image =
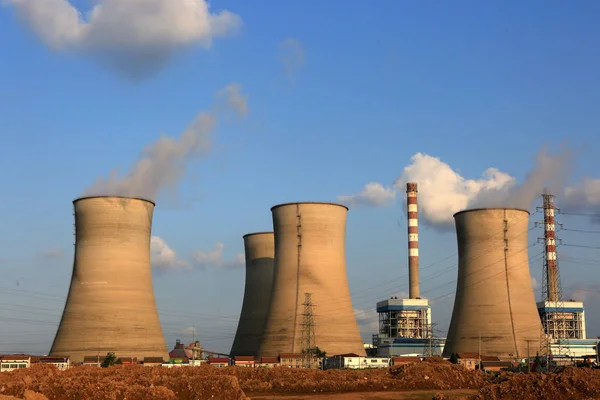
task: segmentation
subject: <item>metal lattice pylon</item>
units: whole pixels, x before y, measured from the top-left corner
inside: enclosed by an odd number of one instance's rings
[[[303,368],[313,368],[314,364],[316,347],[314,314],[313,309],[312,297],[311,293],[305,293],[305,299],[303,305],[304,307],[302,327],[302,342],[303,364]]]
[[[556,229],[563,226],[555,221],[555,214],[560,210],[554,206],[554,196],[550,194],[543,194],[543,207],[536,207],[544,211],[544,236],[537,239],[545,245],[543,261],[542,282],[542,294],[541,298],[543,305],[541,314],[542,330],[540,336],[540,355],[542,359],[542,369],[552,369],[551,361],[554,356],[562,357],[567,355],[568,335],[564,318],[564,307],[559,269],[556,248],[560,240],[556,236]]]
[[[427,334],[425,345],[423,351],[423,357],[430,357],[439,356],[441,355],[439,351],[441,347],[440,345],[441,341],[437,335],[438,331],[437,327],[438,325],[437,323],[428,324],[426,331],[426,336]]]

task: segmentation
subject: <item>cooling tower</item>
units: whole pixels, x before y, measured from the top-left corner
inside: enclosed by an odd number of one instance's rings
[[[241,313],[236,334],[231,351],[231,356],[257,356],[260,342],[264,329],[271,296],[274,273],[274,232],[251,233],[243,236],[245,249],[246,273],[244,295]]]
[[[443,354],[447,358],[453,353],[478,353],[480,348],[482,355],[497,356],[502,359],[510,359],[528,356],[528,341],[530,355],[535,355],[539,348],[541,325],[534,298],[528,262],[528,227],[529,213],[523,210],[504,208],[464,210],[454,215],[456,226],[459,259],[457,287],[453,313]]]
[[[69,355],[73,362],[81,362],[85,356],[105,355],[112,351],[118,356],[129,356],[138,358],[163,356],[168,361],[168,354],[154,299],[150,259],[150,238],[154,203],[146,200],[120,197],[88,197],[74,200],[74,208],[76,237],[74,262],[70,288],[60,324],[50,352],[51,355]]]
[[[346,273],[345,252],[345,232],[347,208],[338,204],[309,202],[276,205],[271,209],[272,213],[275,237],[275,272],[272,296],[265,331],[261,341],[259,356],[273,356],[283,353],[301,353],[306,347],[307,337],[312,331],[314,344],[329,355],[352,353],[365,356],[365,352],[352,306]],[[304,306],[305,293],[311,293],[313,307]]]

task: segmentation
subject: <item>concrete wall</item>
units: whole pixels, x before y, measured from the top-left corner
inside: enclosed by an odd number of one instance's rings
[[[264,329],[271,296],[274,273],[274,232],[269,232],[244,235],[244,239],[246,266],[246,273],[244,295],[241,313],[236,334],[231,351],[231,356],[257,356],[261,337]]]
[[[459,259],[457,289],[451,323],[443,354],[448,358],[452,353],[471,352],[478,352],[481,335],[481,354],[507,359],[527,356],[528,339],[530,354],[535,355],[539,348],[541,325],[537,310],[532,287],[528,259],[528,232],[529,212],[515,209],[477,209],[460,212],[455,215]]]
[[[112,351],[119,356],[129,356],[141,359],[148,356],[161,356],[168,359],[168,354],[154,299],[150,259],[150,238],[154,203],[140,199],[113,197],[92,197],[74,200],[76,235],[75,255],[70,288],[63,315],[49,355],[70,355],[72,362],[82,362],[84,356],[103,355]]]
[[[265,332],[261,342],[259,356],[271,356],[283,353],[300,353],[303,348],[302,342],[304,299],[305,292],[311,292],[314,306],[315,344],[329,355],[345,353],[355,353],[359,355],[366,355],[359,332],[351,301],[346,272],[345,251],[345,233],[347,208],[336,204],[326,203],[291,203],[273,207],[272,212],[275,237],[275,273],[272,297]]]

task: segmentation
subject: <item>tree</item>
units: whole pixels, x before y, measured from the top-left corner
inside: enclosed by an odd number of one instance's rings
[[[450,360],[450,362],[454,364],[458,364],[458,357],[456,353],[451,353]]]
[[[116,364],[121,364],[121,360],[117,359],[116,355],[112,352],[108,352],[106,356],[101,365],[102,368],[106,368],[110,366],[112,366]]]
[[[321,350],[319,347],[315,347],[313,350],[313,352],[317,358],[325,358],[326,356],[326,352]]]

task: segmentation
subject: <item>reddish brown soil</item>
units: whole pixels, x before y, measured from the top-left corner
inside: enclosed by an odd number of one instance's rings
[[[270,369],[250,369],[238,367],[216,368],[210,366],[174,368],[151,368],[140,366],[117,366],[104,369],[89,367],[78,367],[62,372],[50,366],[38,366],[13,372],[0,374],[0,399],[55,400],[87,399],[110,400],[174,400],[213,399],[217,400],[276,399],[352,400],[423,399],[517,399],[521,400],[538,399],[566,400],[573,399],[600,399],[600,370],[569,368],[559,374],[514,374],[484,375],[447,362],[423,362],[415,365],[368,370],[334,370],[324,371],[280,368]]]

